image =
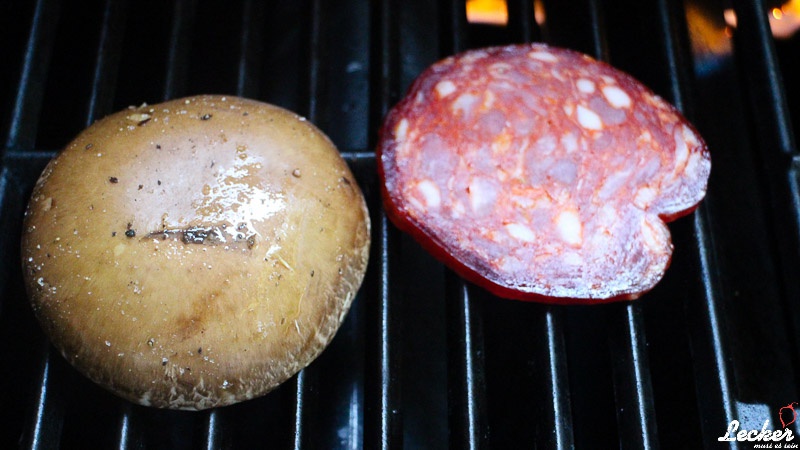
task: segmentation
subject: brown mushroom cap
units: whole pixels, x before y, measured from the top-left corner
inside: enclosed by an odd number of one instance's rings
[[[139,404],[178,409],[202,409],[230,404],[265,394],[309,364],[331,341],[362,281],[368,259],[369,219],[364,199],[349,169],[329,139],[314,126],[289,111],[263,103],[233,97],[201,96],[133,108],[111,115],[87,128],[45,169],[35,187],[26,214],[22,242],[24,272],[31,303],[46,333],[67,360],[85,375],[116,394]]]

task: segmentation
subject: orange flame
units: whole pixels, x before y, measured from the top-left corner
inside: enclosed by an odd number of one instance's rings
[[[508,22],[508,12],[506,0],[467,0],[466,7],[467,19],[469,23],[478,23],[505,26]]]

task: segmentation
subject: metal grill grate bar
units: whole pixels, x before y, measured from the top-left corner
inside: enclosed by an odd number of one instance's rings
[[[35,142],[37,128],[42,105],[44,86],[54,41],[59,7],[57,1],[39,0],[36,5],[26,49],[22,71],[12,112],[8,134],[4,150],[31,149]],[[58,396],[53,394],[52,359],[49,343],[40,337],[39,345],[33,347],[40,352],[40,364],[38,371],[34,405],[20,443],[23,448],[37,449],[49,447],[59,442],[63,425],[63,405]]]
[[[482,312],[475,297],[470,294],[470,289],[462,280],[449,271],[446,276],[448,344],[448,381],[449,437],[451,446],[458,448],[478,449],[488,447],[489,438],[484,371],[482,317]]]
[[[733,4],[737,15],[737,31],[743,34],[754,45],[738,45],[737,49],[751,64],[751,70],[747,71],[752,96],[763,107],[756,107],[763,115],[758,115],[763,134],[776,144],[781,152],[792,155],[798,154],[791,129],[785,91],[779,69],[765,6],[762,0],[734,0]]]
[[[7,137],[2,152],[9,149],[33,149],[42,103],[43,90],[54,41],[55,31],[58,23],[59,3],[52,0],[39,0],[36,5],[25,53],[22,71],[15,98]]]
[[[611,318],[609,331],[614,371],[614,388],[617,407],[617,419],[622,448],[658,448],[658,439],[648,357],[644,322],[640,304],[634,303],[610,311]]]
[[[701,270],[704,289],[702,314],[692,326],[692,345],[699,361],[711,361],[711,372],[704,364],[695,366],[698,389],[703,391],[697,396],[700,400],[699,408],[702,416],[707,419],[701,424],[706,443],[712,443],[718,432],[718,423],[728,423],[735,418],[732,381],[726,361],[726,346],[723,340],[722,317],[717,293],[720,291],[718,278],[713,269],[714,248],[710,238],[706,208],[702,206],[694,214],[693,226],[696,239],[697,257]],[[736,443],[731,443],[731,448],[738,448]]]
[[[484,347],[482,325],[482,311],[475,296],[471,295],[471,288],[459,277],[448,269],[445,275],[445,299],[447,315],[448,389],[448,412],[450,445],[454,448],[464,448],[475,449],[488,447],[489,435],[486,400],[486,387],[484,375]],[[466,10],[465,1],[451,0],[440,3],[441,14],[440,52],[442,57],[466,50],[467,41],[466,24]]]
[[[219,425],[219,417],[222,413],[218,410],[215,409],[205,413],[206,417],[205,434],[205,450],[213,450],[218,448],[222,448],[222,435]]]
[[[768,200],[772,207],[770,211],[774,252],[777,256],[784,306],[787,311],[785,317],[792,341],[792,359],[795,372],[800,371],[800,301],[800,280],[797,276],[797,269],[800,265],[800,173],[798,167],[800,156],[792,129],[787,99],[774,44],[766,14],[760,13],[766,10],[763,0],[738,0],[733,2],[737,17],[736,55],[748,69],[743,75],[749,102],[750,113],[756,126],[754,138],[759,159],[766,173],[779,175],[767,177]]]
[[[540,31],[535,21],[534,6],[534,1],[520,0],[509,0],[507,5],[508,11],[508,29],[514,41],[521,42],[531,42],[539,39]]]
[[[547,423],[543,428],[553,430],[551,434],[544,434],[545,442],[549,443],[548,447],[560,450],[574,448],[574,443],[571,405],[567,371],[566,352],[563,335],[564,331],[562,313],[554,308],[548,308],[545,313],[548,363],[549,373],[548,383],[541,387],[545,392],[552,392],[552,415],[546,413]]]
[[[162,100],[167,100],[183,96],[186,86],[190,41],[196,7],[196,0],[176,0],[174,4],[171,28],[168,47],[166,75]]]
[[[710,239],[708,223],[708,203],[704,203],[694,214],[692,233],[696,250],[695,257],[700,271],[703,289],[700,294],[703,300],[702,317],[697,320],[690,320],[690,330],[692,330],[692,345],[698,360],[713,361],[711,372],[708,365],[695,365],[696,377],[698,381],[698,396],[700,415],[707,419],[701,425],[705,442],[712,443],[719,430],[710,424],[727,423],[734,418],[734,407],[731,395],[732,389],[729,370],[726,364],[725,344],[723,343],[722,320],[719,309],[719,279],[713,271],[715,257],[713,244]],[[688,102],[690,85],[690,64],[685,56],[686,38],[680,31],[678,23],[685,18],[676,17],[681,11],[676,3],[669,0],[660,0],[658,4],[660,23],[659,35],[661,39],[670,92],[669,100],[691,120],[694,107]]]
[[[36,450],[57,446],[60,440],[63,423],[63,404],[59,401],[58,396],[52,393],[53,385],[51,353],[48,342],[44,342],[39,346],[43,348],[42,358],[41,373],[36,394],[32,419],[30,425],[25,428],[29,431],[22,436],[21,448]]]
[[[371,376],[367,377],[365,387],[365,412],[364,435],[365,447],[386,449],[403,447],[401,397],[399,377],[400,361],[399,337],[400,327],[400,316],[396,303],[397,298],[395,277],[396,257],[399,237],[383,210],[373,203],[370,207],[379,211],[372,218],[373,228],[377,233],[372,242],[373,252],[371,259],[379,268],[377,292],[367,310],[368,323],[367,328],[367,370]],[[379,129],[384,116],[399,95],[400,56],[398,33],[398,3],[393,0],[383,0],[371,4],[370,101],[369,127],[374,134]],[[374,148],[376,134],[370,138],[370,148]]]
[[[117,450],[128,450],[136,447],[132,444],[131,427],[132,415],[131,408],[131,404],[126,402],[121,407],[121,412],[119,421],[119,425],[117,437]]]
[[[263,51],[261,27],[262,26],[264,3],[251,0],[246,0],[243,5],[240,34],[238,67],[236,81],[236,92],[238,96],[253,98],[257,97],[259,79],[257,71],[259,67],[259,58]]]
[[[617,425],[622,448],[642,448],[651,449],[658,448],[658,437],[653,400],[650,367],[648,360],[645,328],[642,316],[642,305],[637,302],[608,310],[611,325],[608,332],[612,361],[614,393],[617,415]],[[608,40],[604,13],[597,0],[588,0],[588,13],[591,25],[591,47],[596,58],[609,63],[612,53]]]
[[[88,126],[98,119],[111,112],[122,41],[125,25],[125,14],[127,6],[127,1],[121,1],[107,0],[104,5],[104,9],[100,35],[99,47],[95,61],[85,125]]]

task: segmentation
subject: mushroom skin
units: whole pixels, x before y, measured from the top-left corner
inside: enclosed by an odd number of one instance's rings
[[[97,384],[135,403],[161,408],[199,410],[232,404],[265,394],[309,364],[326,348],[345,316],[361,284],[368,261],[370,225],[366,204],[355,178],[331,141],[310,122],[284,109],[256,101],[227,96],[199,96],[130,108],[106,117],[87,128],[47,165],[35,186],[23,221],[22,260],[27,291],[35,314],[52,343],[73,366]]]

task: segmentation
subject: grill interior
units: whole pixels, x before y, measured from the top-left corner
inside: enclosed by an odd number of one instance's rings
[[[534,20],[534,2],[509,0],[509,26],[493,27],[467,24],[463,0],[420,1],[306,0],[295,2],[225,1],[41,1],[0,3],[0,112],[3,160],[0,169],[0,343],[0,391],[6,418],[0,430],[0,447],[197,448],[427,448],[714,447],[733,418],[749,429],[760,429],[765,419],[779,429],[779,408],[798,400],[800,326],[800,164],[789,113],[800,118],[796,87],[782,83],[796,73],[797,38],[774,43],[767,20],[768,5],[758,0],[693,0],[543,1],[544,23]],[[328,350],[308,368],[266,397],[226,408],[198,413],[155,410],[127,404],[82,378],[50,347],[33,318],[23,289],[18,247],[23,209],[37,176],[48,160],[88,123],[126,106],[200,93],[236,94],[278,104],[306,116],[328,134],[345,155],[367,197],[373,221],[373,248],[366,280],[343,327]],[[455,277],[388,222],[381,208],[373,147],[381,120],[418,73],[441,57],[470,48],[523,41],[541,41],[586,52],[634,75],[686,113],[711,147],[713,166],[708,196],[697,212],[670,225],[676,251],[664,281],[639,301],[591,307],[557,307],[497,299]],[[726,38],[723,9],[733,7],[738,27]]]

